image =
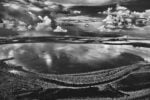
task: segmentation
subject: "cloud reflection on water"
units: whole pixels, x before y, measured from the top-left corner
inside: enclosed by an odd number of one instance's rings
[[[1,58],[13,57],[12,56],[16,59],[9,62],[17,65],[21,65],[28,69],[33,70],[40,72],[51,73],[55,73],[55,71],[58,73],[67,73],[82,72],[92,70],[110,68],[117,67],[130,64],[135,63],[144,59],[146,60],[150,60],[149,58],[150,56],[149,54],[150,50],[147,48],[135,48],[131,46],[119,46],[96,44],[64,44],[44,43],[30,43],[26,44],[16,44],[2,45],[0,51]]]

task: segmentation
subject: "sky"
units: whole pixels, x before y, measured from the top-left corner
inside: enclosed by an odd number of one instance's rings
[[[49,0],[51,1],[61,3],[68,4],[81,5],[87,5],[91,6],[98,5],[105,5],[116,2],[121,1],[122,0]]]

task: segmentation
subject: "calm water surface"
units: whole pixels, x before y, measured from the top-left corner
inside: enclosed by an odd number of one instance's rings
[[[15,44],[1,45],[0,50],[0,57],[2,58],[12,57],[16,58],[8,63],[24,66],[26,69],[44,73],[57,73],[61,74],[66,73],[78,73],[104,69],[113,68],[136,63],[136,62],[145,60],[148,61],[150,60],[150,49],[148,48],[137,48],[130,46],[114,46],[110,45],[94,44],[67,44],[37,43],[28,43],[24,44]]]

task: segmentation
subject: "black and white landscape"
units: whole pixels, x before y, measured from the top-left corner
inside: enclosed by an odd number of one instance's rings
[[[0,3],[0,100],[141,100],[150,99],[150,0],[1,0]]]

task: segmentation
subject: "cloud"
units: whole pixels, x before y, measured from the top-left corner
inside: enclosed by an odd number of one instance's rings
[[[86,5],[84,6],[88,5],[90,6],[99,5],[105,5],[116,2],[121,1],[119,0],[50,0],[50,1],[59,3],[66,4],[79,5]]]

